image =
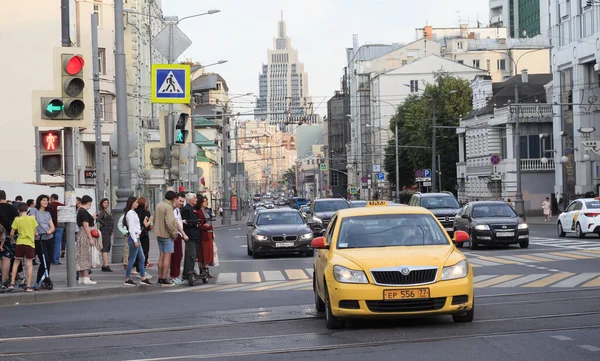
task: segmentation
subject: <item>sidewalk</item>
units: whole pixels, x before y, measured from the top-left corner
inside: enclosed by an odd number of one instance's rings
[[[101,268],[94,269],[90,278],[98,283],[95,285],[76,285],[73,287],[67,287],[67,272],[66,259],[61,259],[62,265],[51,265],[50,277],[54,285],[54,289],[50,291],[46,290],[39,290],[28,294],[21,289],[16,289],[10,292],[0,294],[1,305],[5,305],[26,304],[70,300],[94,297],[101,297],[117,295],[130,294],[141,292],[154,292],[166,289],[156,285],[158,271],[157,266],[159,254],[155,236],[150,233],[149,263],[153,264],[153,267],[147,269],[147,272],[154,277],[149,281],[154,285],[150,287],[142,286],[133,287],[123,285],[125,278],[125,271],[122,263],[111,264],[110,266],[113,272],[102,272]],[[221,226],[220,219],[215,222],[215,229],[244,225],[245,221],[237,221],[233,220],[231,226]],[[139,284],[140,279],[136,275],[132,275],[132,280]],[[34,266],[33,273],[35,277],[38,266]]]
[[[553,216],[550,220],[551,221],[544,221],[544,217],[542,216],[530,216],[532,217],[527,217],[526,222],[530,225],[534,225],[541,226],[539,225],[550,226],[555,227],[557,222],[557,216]]]

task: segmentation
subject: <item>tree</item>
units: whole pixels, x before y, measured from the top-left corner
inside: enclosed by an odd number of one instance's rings
[[[283,180],[288,182],[288,185],[293,186],[295,186],[296,180],[296,167],[294,164],[293,166],[286,170],[283,176]]]
[[[467,114],[471,109],[472,90],[468,81],[454,76],[444,71],[434,73],[434,84],[426,84],[424,92],[421,96],[410,95],[404,103],[398,107],[396,114],[390,121],[390,127],[393,132],[398,124],[398,143],[400,147],[405,146],[430,147],[426,149],[420,148],[399,148],[400,180],[400,186],[409,186],[414,184],[414,174],[417,169],[431,168],[432,111],[434,103],[436,110],[436,125],[458,127],[460,117]],[[458,142],[455,129],[438,129],[436,137],[437,152],[440,156],[440,163],[437,168],[441,173],[441,184],[443,190],[454,190],[456,183],[456,163],[458,159]],[[390,175],[390,179],[395,183],[395,163],[394,140],[392,139],[386,148],[385,169]]]

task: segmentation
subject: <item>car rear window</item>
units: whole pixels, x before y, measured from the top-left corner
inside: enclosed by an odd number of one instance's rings
[[[597,200],[593,201],[586,201],[586,207],[589,209],[600,209],[600,200]]]

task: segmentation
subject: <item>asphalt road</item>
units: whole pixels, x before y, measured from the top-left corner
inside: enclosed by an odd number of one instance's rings
[[[528,250],[517,247],[494,249],[464,250],[474,268],[476,284],[476,321],[470,324],[453,324],[451,317],[390,321],[351,322],[346,329],[333,332],[326,329],[322,316],[314,311],[311,278],[312,259],[303,257],[272,257],[254,260],[246,254],[245,226],[238,226],[219,230],[216,235],[221,265],[211,272],[218,277],[207,285],[175,287],[161,292],[44,304],[0,306],[0,360],[183,360],[198,359],[253,360],[329,359],[364,360],[409,358],[413,360],[462,360],[470,358],[476,360],[599,360],[600,353],[600,237],[589,236],[582,240],[567,237],[558,240],[552,225],[531,226],[532,241]]]

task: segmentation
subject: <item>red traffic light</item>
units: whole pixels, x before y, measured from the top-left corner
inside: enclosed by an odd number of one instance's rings
[[[64,64],[64,68],[66,72],[70,75],[75,75],[82,71],[84,65],[84,61],[83,57],[78,55],[73,55],[75,56],[70,56],[65,59]]]
[[[40,132],[43,150],[51,152],[54,151],[60,151],[60,140],[58,132],[50,131],[46,131],[48,132]]]

